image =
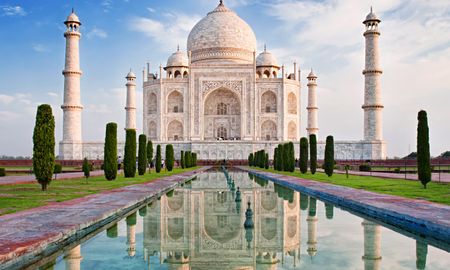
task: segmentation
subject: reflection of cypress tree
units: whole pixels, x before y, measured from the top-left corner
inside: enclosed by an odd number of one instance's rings
[[[145,206],[139,209],[139,216],[144,217],[146,216],[147,212],[147,207]]]
[[[254,177],[255,182],[261,186],[262,187],[264,187],[268,185],[268,180],[262,178],[257,176]]]
[[[131,226],[136,225],[137,221],[137,219],[136,212],[132,214],[126,218],[126,222],[128,226]]]
[[[251,243],[253,239],[253,229],[251,228],[246,228],[245,231],[245,236],[247,243],[247,249],[250,249],[251,247]]]
[[[428,247],[426,242],[422,240],[416,240],[416,268],[421,270],[424,269],[425,269],[426,265],[427,251],[427,247]]]
[[[331,220],[332,218],[333,220],[333,214],[334,206],[332,204],[326,203],[325,202],[326,218]]]
[[[115,224],[111,227],[107,229],[107,237],[110,238],[116,238],[118,235],[118,227],[117,223]]]
[[[317,202],[315,198],[311,197],[309,199],[309,211],[308,215],[312,217],[316,216],[316,208]]]
[[[254,178],[253,174],[249,173],[248,173],[250,180],[253,180]]]
[[[308,208],[308,202],[309,198],[306,194],[302,193],[300,193],[300,209],[303,210],[307,210]]]

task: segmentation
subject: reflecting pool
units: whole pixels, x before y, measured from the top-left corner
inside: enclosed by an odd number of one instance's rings
[[[409,237],[382,226],[373,221],[357,216],[316,199],[239,171],[230,171],[227,175],[219,170],[200,174],[196,180],[179,187],[124,219],[78,245],[70,247],[55,258],[48,258],[44,266],[35,266],[39,269],[262,269],[450,269],[450,256],[447,251],[434,247],[421,238]]]

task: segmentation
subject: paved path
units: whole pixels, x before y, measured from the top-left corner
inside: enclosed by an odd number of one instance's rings
[[[22,184],[27,183],[37,183],[37,182],[34,175],[21,175],[19,176],[10,176],[0,177],[0,185]],[[73,172],[71,173],[62,173],[57,175],[57,179],[52,181],[64,180],[84,177],[84,173],[82,172]],[[100,170],[96,170],[98,171],[92,171],[90,175],[91,177],[96,176],[100,176],[104,174],[104,171]]]
[[[203,167],[196,170],[162,178],[147,183],[124,187],[68,201],[27,210],[8,215],[0,216],[0,270],[9,267],[16,269],[24,267],[23,262],[35,263],[46,248],[47,255],[49,251],[58,251],[71,240],[79,239],[101,227],[139,207],[177,186],[180,183],[211,167]]]
[[[349,174],[353,175],[374,176],[383,178],[404,179],[405,179],[405,174],[398,173],[380,172],[369,172],[353,171],[349,171]],[[441,182],[450,183],[450,173],[438,173],[432,173],[432,181],[435,182]],[[418,175],[416,174],[406,174],[406,179],[409,180],[414,180],[418,181]],[[335,172],[341,174],[345,174],[345,171],[335,170]],[[322,171],[324,170],[320,170],[318,171]]]
[[[442,204],[432,203],[427,201],[411,199],[395,196],[382,194],[346,187],[329,184],[295,177],[256,170],[245,167],[238,167],[243,170],[252,172],[256,175],[292,189],[305,193],[355,212],[414,233],[420,235],[424,235],[450,244],[450,206]]]

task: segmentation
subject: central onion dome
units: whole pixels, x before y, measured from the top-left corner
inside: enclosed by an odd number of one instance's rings
[[[187,45],[187,49],[192,53],[191,58],[191,62],[218,60],[230,60],[235,62],[248,63],[253,63],[253,53],[256,49],[256,37],[251,27],[234,12],[228,8],[221,1],[216,9],[208,13],[208,15],[195,25],[189,35]]]

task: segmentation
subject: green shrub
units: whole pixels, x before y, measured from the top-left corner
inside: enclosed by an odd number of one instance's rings
[[[284,165],[284,161],[283,144],[279,144],[277,154],[278,154],[277,159],[277,170],[279,171],[283,171]]]
[[[150,165],[153,161],[153,144],[151,140],[149,140],[147,144],[147,149],[146,154],[147,152],[147,160]]]
[[[185,164],[184,151],[181,151],[180,158],[180,165],[183,170],[185,168]]]
[[[369,164],[365,163],[361,164],[359,166],[359,171],[364,172],[370,172],[371,170],[371,166]]]
[[[193,155],[193,166],[197,166],[197,153],[194,152],[192,155]]]
[[[273,163],[273,169],[276,170],[277,170],[277,158],[278,152],[278,148],[277,146],[274,150]]]
[[[184,161],[186,169],[187,168],[191,167],[190,166],[190,162],[189,164],[190,159],[190,155],[189,151],[185,151],[184,155],[185,155]]]
[[[51,106],[47,104],[44,104],[39,106],[37,110],[36,121],[33,136],[33,169],[36,179],[41,185],[43,191],[47,190],[47,187],[51,181],[53,174],[55,159],[55,137],[54,133],[55,125],[55,121],[52,112]]]
[[[55,179],[57,179],[57,175],[61,173],[62,173],[62,165],[58,163],[55,163],[54,166],[53,172],[55,176]]]
[[[254,154],[252,153],[250,153],[248,159],[248,164],[249,166],[253,166]]]
[[[88,177],[89,179],[91,169],[91,165],[86,157],[85,159],[84,157],[82,168],[82,170],[87,181]]]
[[[145,134],[141,134],[140,136],[139,134],[139,142],[138,161],[138,174],[140,175],[144,175],[147,169],[148,164],[147,155],[147,138]]]
[[[136,171],[136,130],[132,129],[127,129],[126,132],[125,150],[124,159],[124,174],[125,178],[131,178],[135,177]]]
[[[294,144],[291,142],[290,141],[287,145],[288,155],[288,164],[287,171],[292,172],[296,171],[295,170],[295,153]]]
[[[401,172],[401,168],[400,167],[396,167],[395,169],[394,167],[394,172],[396,173],[400,173]]]
[[[265,169],[269,169],[269,155],[267,152],[265,155]]]
[[[162,164],[161,163],[162,159],[161,154],[161,146],[159,145],[157,145],[156,154],[156,160],[155,169],[157,173],[160,173]]]
[[[6,176],[6,172],[5,168],[0,168],[0,177],[2,177]]]
[[[315,174],[316,173],[317,165],[317,139],[315,134],[311,134],[310,137],[310,168],[311,174]]]
[[[302,137],[300,141],[300,156],[299,165],[301,173],[305,174],[306,172],[307,174],[308,164],[308,142],[307,138],[303,137]]]
[[[167,145],[166,146],[165,157],[165,161],[166,167],[168,171],[172,171],[174,166],[174,150],[173,145],[169,144]]]
[[[425,189],[427,184],[427,183],[431,181],[430,156],[429,133],[428,123],[427,118],[427,113],[423,110],[418,113],[417,141],[417,159],[418,177]]]
[[[334,141],[333,136],[328,136],[326,139],[325,153],[324,164],[324,169],[326,174],[330,177],[332,176],[335,164],[334,157]]]
[[[116,179],[117,175],[118,164],[117,155],[117,123],[108,123],[106,126],[106,131],[104,149],[104,161],[103,168],[106,179],[110,181]]]

